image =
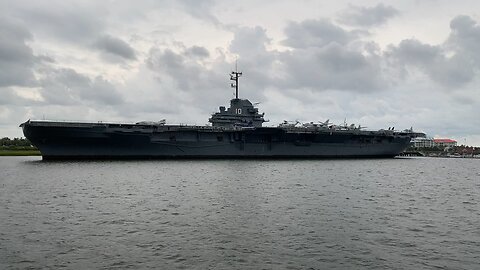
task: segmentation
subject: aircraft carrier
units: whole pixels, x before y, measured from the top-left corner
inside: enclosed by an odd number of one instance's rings
[[[21,124],[24,134],[40,151],[44,160],[59,159],[169,159],[192,158],[389,158],[397,156],[409,146],[411,138],[425,136],[410,129],[401,131],[397,131],[392,128],[377,131],[365,130],[359,126],[343,124],[335,125],[329,122],[291,123],[286,121],[275,127],[263,127],[264,118],[249,100],[238,98],[238,83],[241,72],[234,71],[230,75],[235,92],[235,98],[231,100],[228,108],[222,107],[208,119],[211,125],[200,126],[190,125],[171,125],[162,120],[157,122],[119,123],[62,122],[58,121],[29,120]]]

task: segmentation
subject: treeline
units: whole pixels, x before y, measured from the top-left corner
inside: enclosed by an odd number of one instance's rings
[[[458,146],[446,147],[437,146],[433,147],[421,147],[417,148],[413,147],[409,147],[408,151],[412,152],[417,151],[422,153],[427,156],[445,156],[449,155],[460,156],[473,156],[480,155],[480,147],[477,147],[462,145]]]
[[[11,139],[7,137],[0,138],[0,156],[36,156],[40,155],[39,150],[34,146],[31,143],[28,139],[22,138],[15,138]]]
[[[451,152],[453,152],[457,154],[466,155],[470,154],[475,155],[480,155],[480,149],[479,147],[475,147],[463,145],[459,145],[461,146],[455,146]]]
[[[7,137],[5,137],[0,139],[0,148],[3,149],[36,149],[27,138],[15,138],[11,139]]]

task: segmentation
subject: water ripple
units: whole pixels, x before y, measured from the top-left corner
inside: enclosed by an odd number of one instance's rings
[[[0,269],[40,269],[44,268],[91,269],[340,269],[477,269],[480,258],[480,230],[478,160],[466,159],[435,159],[423,158],[379,160],[267,161],[231,160],[201,161],[145,161],[85,162],[38,162],[36,158],[0,158]]]

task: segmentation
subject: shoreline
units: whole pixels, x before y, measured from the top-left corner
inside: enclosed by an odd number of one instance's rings
[[[0,156],[41,156],[41,154],[39,150],[0,150]]]

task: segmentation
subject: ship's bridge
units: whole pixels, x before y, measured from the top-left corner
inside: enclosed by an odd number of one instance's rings
[[[260,114],[258,113],[258,109],[254,107],[250,101],[246,99],[238,99],[238,91],[239,79],[243,72],[233,71],[230,74],[230,80],[235,82],[231,84],[231,88],[235,88],[235,98],[230,101],[230,106],[227,110],[224,106],[219,106],[219,112],[212,114],[212,116],[209,120],[213,127],[233,128],[238,127],[262,127],[263,122],[267,122],[263,119],[264,113]]]
[[[264,113],[260,114],[258,113],[258,109],[254,107],[250,101],[246,99],[235,98],[230,101],[230,106],[227,110],[224,106],[219,106],[219,112],[214,113],[210,119],[209,117],[209,122],[212,123],[212,126],[217,127],[232,128],[237,126],[244,127],[261,127],[264,121],[265,122],[264,118]]]

